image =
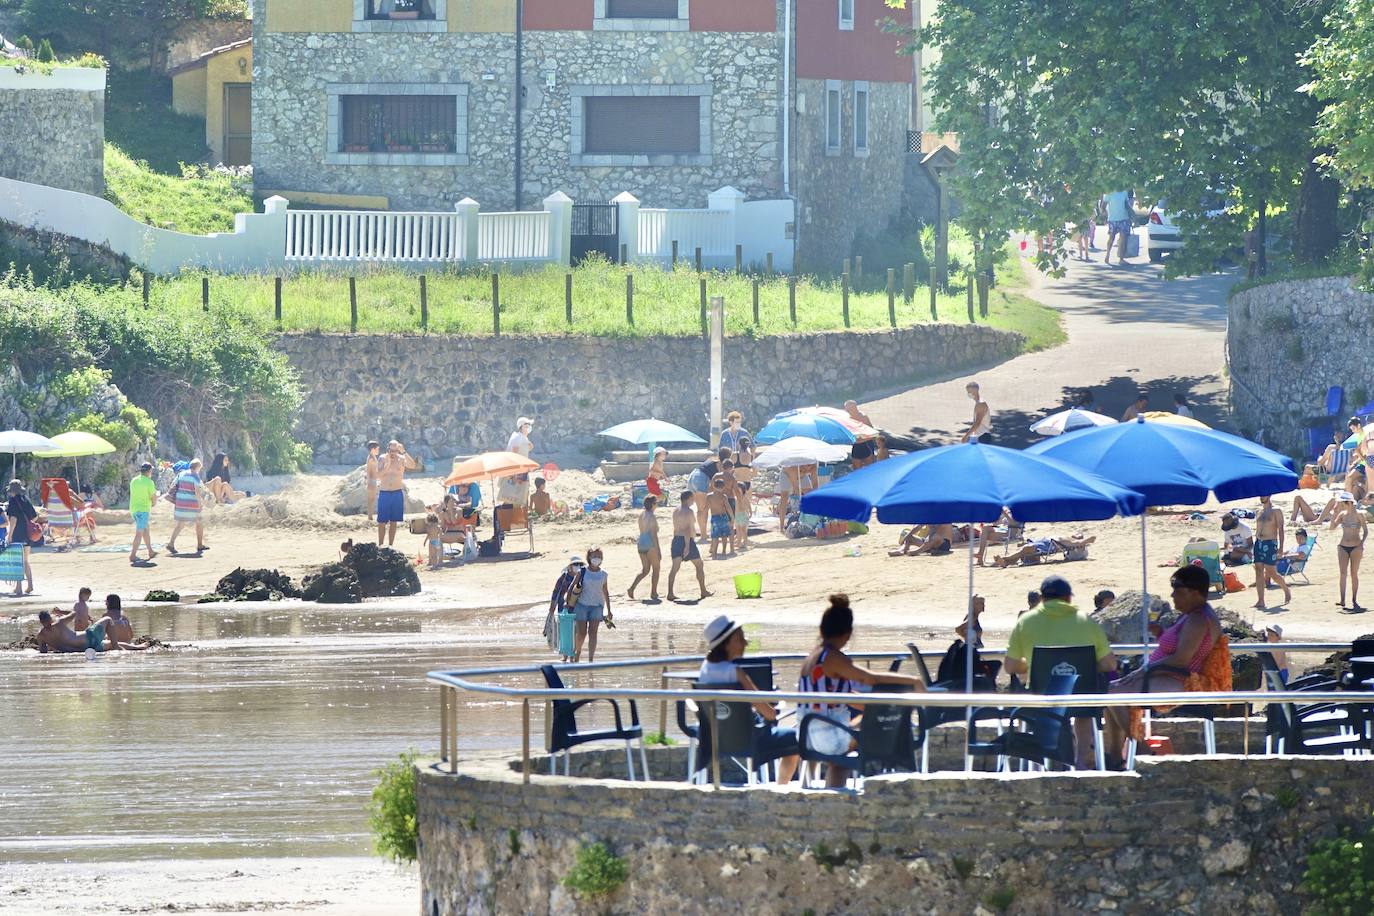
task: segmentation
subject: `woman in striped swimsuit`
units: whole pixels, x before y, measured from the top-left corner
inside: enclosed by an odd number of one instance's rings
[[[853,634],[853,614],[846,594],[831,595],[820,623],[821,642],[802,664],[797,691],[804,693],[853,693],[864,689],[855,685],[873,686],[887,684],[907,685],[918,691],[924,691],[924,684],[917,678],[889,672],[873,672],[856,666],[843,651]],[[848,732],[822,724],[812,726],[807,734],[809,745],[813,750],[826,755],[842,755],[853,749],[854,744]],[[799,722],[810,712],[840,724],[857,728],[859,717],[851,717],[851,708],[862,709],[854,704],[802,703],[798,708]],[[843,787],[849,778],[849,770],[831,767],[827,771],[827,788]]]
[[[190,462],[189,468],[179,473],[173,488],[174,517],[175,525],[167,544],[168,553],[177,554],[175,542],[184,525],[193,524],[195,529],[197,542],[196,552],[201,554],[205,549],[203,523],[201,518],[202,508],[201,497],[202,485],[199,474],[203,464],[197,457]]]

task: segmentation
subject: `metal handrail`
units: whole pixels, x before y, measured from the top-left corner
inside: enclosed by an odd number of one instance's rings
[[[649,688],[509,687],[477,681],[472,678],[540,672],[544,664],[429,672],[426,679],[440,686],[441,760],[448,763],[450,773],[457,773],[457,698],[459,690],[502,697],[521,702],[523,723],[522,762],[524,782],[530,779],[530,701],[599,699],[642,701],[660,700],[660,731],[666,733],[667,703],[685,700],[737,702],[789,702],[800,705],[836,705],[859,702],[911,707],[937,707],[1056,708],[1066,705],[1066,697],[1035,694],[927,692],[913,693],[839,693]],[[1368,692],[1302,691],[1285,700],[1285,694],[1268,691],[1225,692],[1074,694],[1071,705],[1078,707],[1197,706],[1288,702],[1374,705],[1374,695]],[[553,664],[555,670],[580,672],[699,663],[699,655],[661,656],[596,663]],[[1238,643],[1229,647],[1233,652],[1288,651],[1324,651],[1348,648],[1350,643],[1264,643]],[[910,651],[849,653],[851,660],[868,661],[910,657]],[[1128,654],[1154,648],[1144,644],[1117,644],[1110,648]],[[769,656],[772,660],[802,660],[807,653],[782,653]],[[984,655],[1004,655],[1005,647],[979,650]],[[943,655],[943,651],[921,651],[922,657]]]

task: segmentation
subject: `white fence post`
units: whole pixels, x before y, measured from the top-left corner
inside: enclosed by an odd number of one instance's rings
[[[457,203],[455,207],[463,233],[462,263],[471,266],[477,264],[479,247],[479,203],[468,196]]]
[[[263,228],[261,240],[249,236],[251,250],[246,253],[238,270],[275,269],[285,264],[287,252],[287,229],[289,217],[289,201],[283,197],[275,195],[264,200],[264,211],[259,223]],[[240,215],[244,219],[241,225],[236,217],[236,229],[248,229],[246,216]]]
[[[544,209],[550,213],[549,240],[549,258],[551,262],[566,266],[570,265],[571,255],[571,213],[573,202],[569,196],[559,190],[543,200]]]
[[[734,268],[734,258],[735,246],[742,243],[739,233],[738,218],[738,210],[746,198],[746,194],[731,186],[726,186],[708,195],[708,208],[713,211],[723,211],[727,212],[725,233],[729,241],[729,268]]]
[[[618,232],[618,244],[625,246],[628,261],[633,261],[640,256],[639,239],[639,213],[641,201],[627,191],[616,196],[609,202],[617,206]]]

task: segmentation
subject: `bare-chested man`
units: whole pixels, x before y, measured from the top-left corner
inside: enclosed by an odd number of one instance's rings
[[[112,598],[114,617],[108,615],[82,632],[73,631],[71,624],[76,612],[55,617],[48,611],[39,612],[41,628],[37,636],[39,652],[78,653],[89,649],[100,652],[120,649],[134,651],[146,650],[148,646],[134,644],[132,627],[122,613],[117,595],[107,597],[107,609]]]
[[[377,460],[378,493],[376,510],[378,547],[382,546],[385,538],[386,546],[393,546],[397,524],[404,521],[405,499],[403,478],[406,470],[417,470],[420,464],[407,454],[401,443],[393,439],[388,443],[387,452]]]
[[[960,441],[965,443],[970,442],[977,443],[984,436],[991,432],[990,406],[982,400],[980,386],[975,382],[966,384],[966,393],[975,403],[973,418],[970,427],[961,437]]]
[[[1266,609],[1266,590],[1268,582],[1273,582],[1284,590],[1284,605],[1291,601],[1291,590],[1283,577],[1278,574],[1276,567],[1283,550],[1285,537],[1285,524],[1283,512],[1272,505],[1270,497],[1261,497],[1261,510],[1256,517],[1254,549],[1255,586],[1257,593],[1257,601],[1253,607],[1260,609]]]
[[[631,583],[626,596],[634,600],[634,590],[644,578],[651,576],[651,601],[659,601],[660,597],[657,591],[661,565],[661,548],[658,535],[658,522],[654,513],[658,501],[656,496],[650,495],[644,499],[644,509],[638,518],[639,530],[637,547],[642,566],[641,570]]]
[[[670,550],[672,563],[668,580],[668,589],[667,600],[672,601],[678,600],[674,593],[675,578],[684,560],[691,562],[695,567],[701,599],[708,597],[710,593],[706,590],[703,562],[695,540],[696,515],[693,509],[694,492],[689,490],[681,493],[681,506],[672,516],[674,534]]]

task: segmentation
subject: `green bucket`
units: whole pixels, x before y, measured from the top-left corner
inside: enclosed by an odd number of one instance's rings
[[[760,598],[762,593],[763,573],[748,573],[734,576],[733,580],[736,592],[737,598],[741,599]]]

